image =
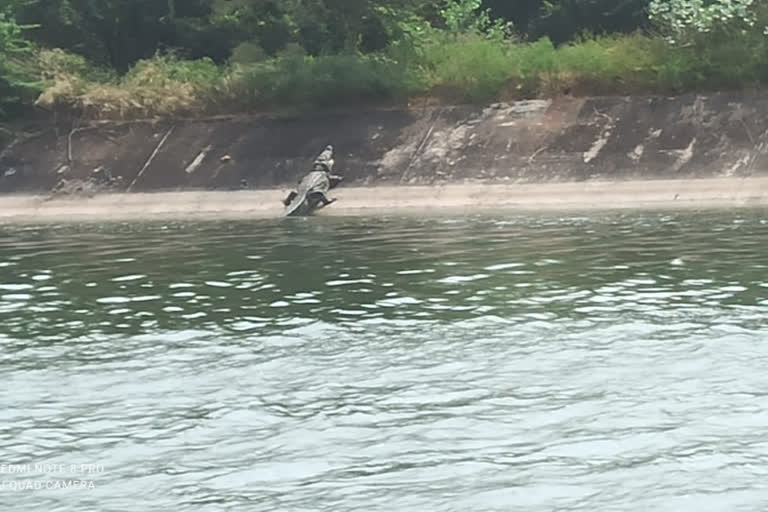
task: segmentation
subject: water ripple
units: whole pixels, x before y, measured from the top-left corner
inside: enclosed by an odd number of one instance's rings
[[[399,510],[661,510],[756,511],[768,502],[768,444],[764,439],[768,323],[765,255],[768,251],[768,227],[761,211],[679,213],[481,217],[446,219],[303,219],[298,222],[121,225],[0,226],[0,446],[1,464],[102,464],[103,471],[81,477],[94,481],[94,489],[0,491],[0,507],[15,511],[180,510]],[[0,473],[0,483],[40,477]]]

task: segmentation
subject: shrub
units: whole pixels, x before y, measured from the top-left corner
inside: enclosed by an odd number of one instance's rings
[[[477,33],[438,36],[424,47],[424,62],[422,68],[425,78],[422,82],[423,86],[434,91],[450,100],[468,101],[473,102],[490,100],[501,90],[513,72],[510,45],[502,39],[487,38]]]
[[[209,59],[193,61],[180,60],[171,55],[158,55],[153,58],[139,61],[127,74],[119,78],[105,71],[89,66],[83,58],[58,51],[41,54],[43,73],[50,84],[37,100],[36,105],[53,109],[60,107],[72,109],[87,117],[129,118],[163,116],[198,113],[204,110],[204,97],[218,84],[219,70]]]
[[[287,55],[252,64],[235,66],[225,79],[217,91],[234,103],[253,106],[267,106],[284,105],[302,107],[367,103],[391,100],[404,95],[402,70],[397,63],[383,56],[338,55],[317,57],[298,55]]]
[[[90,65],[83,58],[55,50],[39,51],[36,69],[48,86],[38,100],[38,106],[73,109],[89,117],[121,118],[239,112],[268,108],[305,108],[398,102],[412,95],[428,95],[446,102],[480,102],[554,96],[568,91],[584,95],[679,93],[687,91],[748,87],[768,83],[768,39],[761,30],[741,28],[724,39],[720,33],[700,32],[693,41],[683,45],[658,36],[641,33],[610,36],[585,35],[568,44],[557,47],[547,38],[532,42],[517,41],[504,35],[502,28],[492,24],[486,32],[475,26],[461,28],[476,0],[464,0],[455,4],[450,31],[416,24],[409,28],[414,37],[400,39],[380,53],[309,56],[299,46],[290,46],[270,59],[254,45],[242,45],[226,66],[218,66],[208,59],[182,60],[169,53],[140,61],[122,77]],[[757,9],[755,20],[768,19],[768,15]],[[9,66],[0,62],[0,73]]]

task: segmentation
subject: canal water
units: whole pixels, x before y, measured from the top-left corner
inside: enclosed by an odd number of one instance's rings
[[[11,511],[474,511],[765,511],[768,501],[768,213],[760,210],[468,216],[432,218],[321,218],[242,222],[0,226],[0,509]]]

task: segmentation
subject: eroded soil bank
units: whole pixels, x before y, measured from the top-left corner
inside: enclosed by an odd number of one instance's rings
[[[259,190],[284,187],[295,182],[318,151],[329,142],[336,147],[337,170],[346,176],[345,186],[434,184],[463,182],[504,183],[537,183],[768,176],[768,94],[723,93],[672,97],[563,98],[477,106],[462,106],[386,111],[378,110],[314,113],[296,117],[245,116],[237,118],[177,121],[95,122],[89,123],[51,122],[25,126],[29,135],[0,150],[0,193],[46,193],[64,180],[88,179],[95,172],[113,177],[111,190],[132,192],[228,189]]]

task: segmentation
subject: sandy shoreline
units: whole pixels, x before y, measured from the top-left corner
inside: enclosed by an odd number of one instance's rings
[[[724,208],[768,205],[768,178],[721,178],[709,179],[597,182],[517,185],[497,184],[451,184],[435,186],[403,186],[341,187],[331,193],[340,200],[320,213],[325,216],[345,216],[387,214],[470,212],[489,210],[545,211],[562,210],[588,211],[622,209]],[[48,199],[44,196],[20,195],[0,196],[0,222],[37,221],[43,222],[77,220],[112,221],[140,219],[177,219],[182,218],[221,219],[278,218],[283,210],[280,201],[287,192],[287,188],[255,191],[189,191],[98,195],[90,198],[72,198]]]

